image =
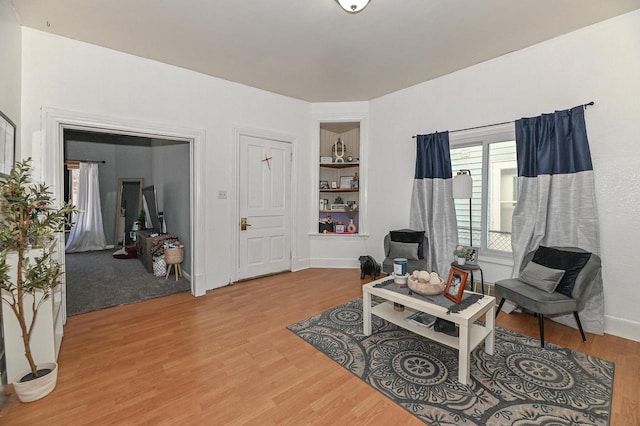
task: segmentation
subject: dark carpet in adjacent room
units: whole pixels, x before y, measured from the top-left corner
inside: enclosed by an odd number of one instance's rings
[[[405,330],[378,317],[372,316],[372,336],[362,334],[362,299],[357,299],[287,327],[293,332],[346,369],[426,423],[436,425],[609,425],[614,372],[614,363],[548,343],[540,349],[539,340],[496,326],[494,356],[488,355],[481,344],[472,352],[470,385],[458,383],[458,351]]]
[[[108,250],[66,254],[66,283],[67,315],[74,315],[119,305],[128,304],[190,290],[190,282],[184,276],[176,282],[173,270],[166,281],[164,276],[158,277],[148,273],[139,259],[115,259],[112,255],[117,249]]]

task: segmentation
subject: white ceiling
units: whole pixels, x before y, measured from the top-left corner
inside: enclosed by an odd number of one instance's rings
[[[333,0],[12,0],[21,22],[25,26],[189,69],[213,76],[312,102],[365,101],[426,81],[639,8],[640,0],[372,0],[363,12],[353,15],[344,12]]]

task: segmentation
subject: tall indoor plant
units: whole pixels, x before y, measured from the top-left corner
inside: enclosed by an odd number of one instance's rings
[[[29,365],[30,373],[16,379],[16,383],[33,381],[49,372],[37,367],[32,354],[31,338],[38,315],[38,310],[46,300],[50,298],[59,281],[62,271],[61,264],[54,259],[51,252],[46,248],[58,232],[62,231],[76,209],[72,205],[64,203],[59,209],[53,207],[54,200],[48,186],[31,182],[31,158],[18,163],[7,178],[0,178],[0,287],[3,301],[15,315],[21,331],[25,357]],[[14,268],[7,263],[8,254],[14,254],[17,260]],[[33,257],[29,255],[31,249],[39,249],[42,253]],[[49,392],[53,389],[54,383]]]

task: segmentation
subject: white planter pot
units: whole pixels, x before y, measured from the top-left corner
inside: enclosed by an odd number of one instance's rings
[[[458,264],[461,265],[465,265],[466,259],[467,258],[463,258],[457,257],[459,258],[456,258]]]
[[[13,387],[16,394],[21,402],[30,402],[35,401],[44,397],[51,393],[55,387],[57,382],[58,367],[57,363],[46,363],[37,366],[38,370],[47,369],[51,369],[51,372],[32,380],[24,382],[20,382],[21,378],[26,375],[30,374],[30,370],[25,371],[17,377],[13,383]]]

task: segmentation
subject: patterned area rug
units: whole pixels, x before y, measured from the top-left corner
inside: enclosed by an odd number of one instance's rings
[[[614,363],[547,343],[544,349],[539,347],[539,340],[496,326],[494,356],[485,354],[483,343],[472,352],[470,385],[462,385],[457,380],[458,351],[439,344],[400,328],[374,315],[372,319],[373,331],[371,336],[362,335],[362,300],[358,299],[289,326],[290,330],[348,370],[428,424],[441,425],[609,425],[614,371]]]

